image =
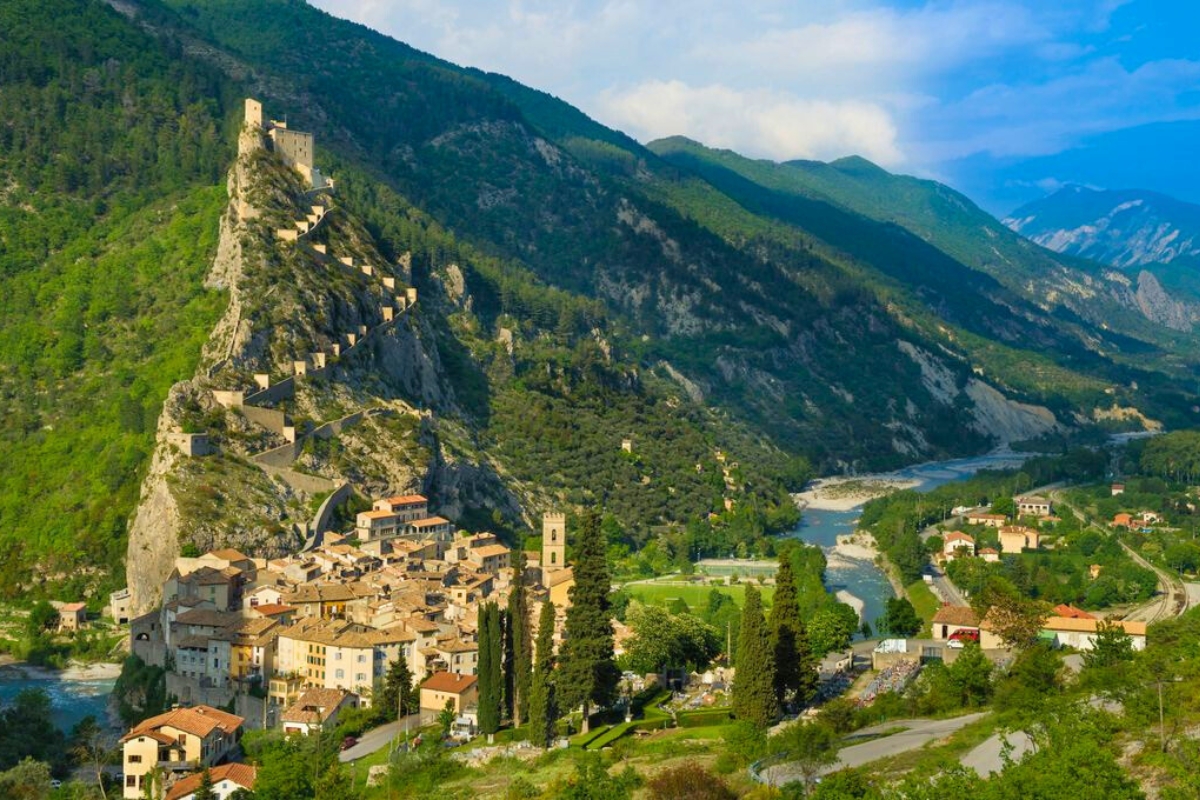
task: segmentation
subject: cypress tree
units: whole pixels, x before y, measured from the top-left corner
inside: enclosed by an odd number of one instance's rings
[[[524,551],[518,550],[516,565],[514,569],[514,585],[509,597],[507,616],[509,635],[505,638],[510,650],[506,659],[509,669],[507,684],[510,690],[512,719],[517,727],[529,716],[529,696],[531,689],[533,654],[533,645],[531,636],[527,590],[522,579],[526,565]]]
[[[574,585],[570,591],[571,604],[566,613],[563,645],[559,656],[558,697],[562,708],[582,707],[584,732],[588,730],[588,718],[592,706],[607,707],[615,701],[620,674],[614,660],[613,630],[609,610],[610,577],[606,557],[606,547],[597,512],[589,509],[584,515],[573,564]]]
[[[553,632],[555,620],[555,606],[548,599],[543,605],[539,619],[536,646],[536,661],[532,671],[529,705],[530,740],[540,746],[547,747],[553,736],[557,715],[554,680],[555,658],[553,647]]]
[[[478,693],[478,718],[480,731],[484,734],[493,734],[499,730],[501,718],[502,694],[499,611],[495,602],[480,604],[478,615]]]
[[[772,644],[775,673],[774,685],[777,704],[782,708],[790,697],[798,705],[803,705],[815,695],[818,680],[806,629],[800,616],[797,592],[789,549],[781,554],[779,568],[776,574],[776,589],[768,623]]]
[[[737,664],[733,687],[733,707],[735,716],[739,719],[748,721],[760,728],[767,728],[779,716],[775,693],[774,659],[765,625],[759,592],[751,585],[747,584],[739,638]]]

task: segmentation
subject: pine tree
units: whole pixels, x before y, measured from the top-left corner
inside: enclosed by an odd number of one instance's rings
[[[399,715],[417,713],[418,697],[414,685],[413,677],[406,658],[402,655],[389,665],[376,706],[379,718],[383,720],[397,719]]]
[[[505,660],[509,667],[509,677],[506,684],[510,689],[512,699],[511,710],[514,725],[519,726],[529,715],[528,708],[532,677],[533,647],[530,632],[528,594],[522,579],[525,571],[525,556],[523,551],[518,550],[516,565],[514,569],[514,585],[510,594],[507,612],[508,634],[506,641],[511,651]]]
[[[759,592],[751,585],[747,584],[739,639],[737,665],[733,687],[733,707],[736,718],[750,722],[760,728],[766,728],[778,718],[778,707],[775,694],[774,658],[765,626]]]
[[[530,740],[539,746],[548,746],[553,737],[557,714],[554,679],[555,659],[553,648],[553,635],[556,611],[553,603],[547,600],[543,605],[539,619],[536,646],[536,661],[533,667],[529,703]]]
[[[807,702],[815,695],[818,679],[814,666],[814,660],[806,629],[800,616],[797,591],[789,550],[780,555],[779,569],[776,574],[776,586],[773,603],[768,623],[771,639],[775,673],[774,686],[777,703],[781,708],[790,697],[799,706]]]
[[[480,605],[478,615],[478,684],[479,688],[478,717],[480,731],[484,734],[493,734],[499,730],[502,706],[501,637],[498,606],[493,602]]]
[[[606,557],[606,547],[597,512],[589,510],[583,518],[573,566],[574,584],[570,592],[571,605],[567,610],[557,686],[560,705],[565,708],[583,707],[583,731],[588,730],[588,717],[592,706],[606,707],[614,703],[620,674],[613,657],[613,631],[609,609],[611,582]]]
[[[211,774],[207,766],[201,776],[201,780],[194,796],[194,800],[218,800],[215,792]]]

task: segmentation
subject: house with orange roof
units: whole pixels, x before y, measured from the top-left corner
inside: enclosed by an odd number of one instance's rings
[[[58,630],[63,631],[77,631],[86,625],[87,617],[86,602],[59,603],[57,609],[59,616]]]
[[[194,707],[176,708],[141,722],[121,738],[124,778],[123,797],[132,800],[142,797],[146,776],[155,769],[166,772],[189,771],[213,766],[222,762],[237,744],[241,736],[244,718],[204,705]]]
[[[213,794],[217,800],[227,800],[240,791],[251,792],[254,787],[258,768],[251,765],[239,763],[231,763],[218,766],[209,770]],[[198,772],[180,780],[167,791],[164,800],[195,800],[198,791],[203,779],[203,772]]]
[[[972,512],[967,515],[967,523],[970,525],[981,525],[987,527],[998,528],[1006,524],[1008,520],[1007,515],[984,512]]]
[[[985,562],[992,563],[996,563],[1000,561],[1000,553],[994,548],[987,547],[989,548],[983,548],[979,551],[979,555]]]
[[[376,500],[373,505],[373,509],[391,512],[398,515],[402,523],[408,522],[428,517],[428,499],[422,495],[416,494],[396,496]]]
[[[1059,617],[1074,619],[1085,619],[1094,620],[1096,617],[1085,611],[1072,606],[1068,604],[1060,604],[1054,607],[1054,614]]]
[[[294,704],[284,712],[281,718],[281,724],[285,734],[298,733],[304,735],[318,731],[331,731],[336,727],[339,716],[344,710],[357,707],[359,699],[357,695],[343,689],[314,688],[305,690],[296,700]]]
[[[947,640],[956,632],[963,629],[972,630],[978,630],[980,621],[977,613],[969,606],[943,605],[935,614],[931,621],[932,636],[936,640]]]
[[[420,707],[422,711],[441,712],[448,703],[452,703],[455,714],[460,714],[467,708],[478,704],[477,676],[473,675],[465,675],[448,672],[437,672],[425,680],[420,686]]]
[[[970,557],[975,555],[975,538],[960,531],[953,531],[945,535],[943,547],[943,554],[947,560],[952,560],[957,557]]]
[[[1123,512],[1115,515],[1111,523],[1111,527],[1120,527],[1131,528],[1133,525],[1133,518],[1131,514]]]

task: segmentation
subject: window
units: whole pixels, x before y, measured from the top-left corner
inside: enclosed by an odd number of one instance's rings
[[[359,654],[357,657],[357,662],[361,664],[366,663],[367,659],[366,655],[364,654]]]
[[[360,683],[364,683],[367,677],[365,673],[358,673],[356,676],[356,680]]]
[[[335,651],[334,658],[334,660],[341,660],[342,656],[342,652],[340,651]]]
[[[336,679],[343,679],[344,677],[344,670],[340,669],[337,669],[335,675]]]
[[[128,763],[142,763],[142,755],[130,755],[128,758]]]
[[[125,784],[127,788],[137,788],[138,776],[131,775],[127,775]]]

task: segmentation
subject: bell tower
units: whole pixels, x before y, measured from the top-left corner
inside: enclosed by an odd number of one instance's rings
[[[566,538],[565,513],[548,512],[543,515],[543,540],[541,569],[546,570],[560,569],[565,567],[565,542]]]

